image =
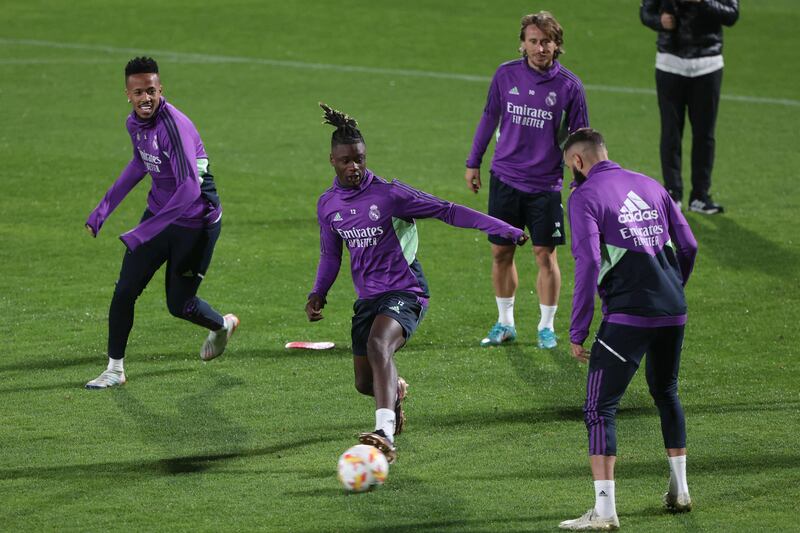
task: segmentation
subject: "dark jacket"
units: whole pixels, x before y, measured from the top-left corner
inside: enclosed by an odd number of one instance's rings
[[[737,21],[739,14],[738,0],[704,0],[697,2],[682,0],[642,0],[640,11],[640,18],[643,24],[658,31],[657,48],[659,52],[672,54],[684,58],[693,58],[720,55],[722,51],[722,25],[731,26]],[[672,14],[676,17],[676,28],[670,32],[661,26],[661,14],[665,12]]]

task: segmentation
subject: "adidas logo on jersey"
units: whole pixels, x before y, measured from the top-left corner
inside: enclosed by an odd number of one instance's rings
[[[342,221],[342,218],[339,212],[337,212],[334,217],[333,220],[334,221]]]
[[[507,92],[509,93],[507,94],[518,95],[519,95],[519,91],[517,87],[515,86]]]
[[[658,219],[659,215],[657,210],[653,209],[639,196],[631,190],[624,201],[617,220],[621,223],[649,221]]]

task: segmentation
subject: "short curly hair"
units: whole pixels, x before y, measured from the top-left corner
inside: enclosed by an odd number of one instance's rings
[[[152,57],[135,57],[126,64],[125,71],[125,76],[126,80],[131,75],[143,73],[153,73],[158,74],[159,70],[157,62]]]

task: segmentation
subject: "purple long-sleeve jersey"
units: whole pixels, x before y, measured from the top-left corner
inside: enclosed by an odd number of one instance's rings
[[[624,169],[612,161],[602,161],[592,167],[585,181],[570,196],[568,206],[573,255],[575,259],[575,282],[570,332],[572,343],[582,344],[588,335],[594,311],[594,295],[596,289],[602,300],[604,321],[639,327],[661,327],[685,324],[687,309],[683,289],[692,271],[697,251],[697,243],[686,220],[679,208],[660,184],[647,176]]]
[[[152,178],[152,185],[147,200],[147,208],[153,215],[119,237],[131,251],[156,236],[170,224],[193,228],[202,227],[219,219],[222,211],[213,182],[209,180],[204,189],[209,189],[210,194],[201,194],[201,187],[208,165],[208,158],[200,135],[191,120],[162,97],[155,115],[150,120],[142,120],[132,111],[126,122],[133,146],[133,156],[131,160],[90,215],[86,223],[97,234],[107,218],[131,190],[148,172]]]
[[[335,177],[333,185],[320,196],[317,207],[320,230],[320,257],[315,284],[311,292],[325,297],[337,277],[341,264],[343,243],[347,245],[350,255],[352,279],[359,298],[372,298],[388,291],[409,291],[424,299],[429,297],[416,258],[418,240],[415,218],[436,218],[454,226],[478,229],[488,234],[499,235],[516,241],[523,235],[523,231],[504,222],[466,207],[443,200],[409,186],[397,180],[389,182],[367,170],[361,184],[356,188],[341,187]]]
[[[495,73],[489,89],[486,105],[475,134],[470,154],[466,162],[467,168],[479,168],[492,135],[500,124],[491,169],[505,184],[527,193],[561,190],[563,173],[561,151],[559,145],[559,131],[564,138],[568,134],[589,124],[584,90],[580,79],[556,61],[547,72],[541,73],[531,68],[524,58],[502,64]]]

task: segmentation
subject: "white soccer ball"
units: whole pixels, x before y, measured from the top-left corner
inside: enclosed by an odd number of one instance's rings
[[[347,449],[339,458],[337,469],[339,481],[346,490],[352,492],[362,492],[368,490],[375,485],[382,485],[386,480],[388,473],[388,462],[382,452],[372,446],[360,444]]]

